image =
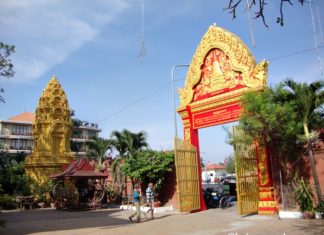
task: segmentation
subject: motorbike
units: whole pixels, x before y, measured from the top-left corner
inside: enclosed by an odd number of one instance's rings
[[[216,189],[210,188],[206,188],[203,192],[204,198],[207,208],[218,208],[220,204],[221,195]]]

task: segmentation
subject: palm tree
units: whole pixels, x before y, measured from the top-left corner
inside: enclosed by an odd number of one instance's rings
[[[288,93],[288,98],[292,103],[295,108],[296,112],[301,119],[303,125],[304,131],[304,135],[306,139],[308,146],[308,152],[311,166],[316,187],[317,196],[319,201],[321,201],[322,197],[317,171],[315,166],[315,162],[312,148],[311,143],[311,137],[309,129],[313,123],[319,122],[323,122],[323,118],[324,112],[323,108],[324,104],[324,93],[323,89],[324,85],[324,81],[315,81],[308,85],[307,83],[297,83],[290,79],[288,79],[283,82],[283,85],[286,89]],[[318,126],[322,127],[323,123]]]
[[[118,131],[113,131],[111,134],[111,143],[114,147],[119,153],[119,155],[115,158],[111,167],[115,182],[118,179],[120,185],[121,185],[120,189],[122,190],[123,186],[123,181],[124,183],[126,179],[121,175],[117,176],[118,173],[120,173],[120,167],[128,158],[132,158],[133,157],[140,151],[147,147],[148,147],[147,138],[147,134],[143,131],[137,132],[139,133],[134,133],[126,129],[125,129],[120,132]]]
[[[141,131],[137,133],[133,133],[126,129],[125,129],[120,132],[118,131],[113,131],[111,135],[111,142],[112,144],[120,154],[118,155],[123,157],[128,153],[133,153],[141,150],[144,148],[148,147],[147,138],[147,134],[143,131]]]
[[[112,145],[110,140],[99,137],[92,137],[91,139],[86,142],[86,144],[88,147],[88,152],[90,156],[95,156],[95,157],[97,160],[98,165],[101,166],[102,162],[105,158],[109,150],[112,150]]]

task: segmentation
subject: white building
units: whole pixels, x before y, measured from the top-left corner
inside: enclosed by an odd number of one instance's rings
[[[16,116],[12,117],[7,120],[0,120],[0,151],[11,153],[23,152],[27,154],[31,154],[33,148],[32,125],[35,118],[35,114],[31,112],[24,112]],[[86,156],[86,151],[85,142],[92,137],[98,137],[101,131],[102,130],[98,128],[98,124],[91,123],[82,121],[78,127],[73,127],[73,135],[71,139],[71,150],[75,153],[77,157],[81,157]]]
[[[202,179],[203,183],[213,183],[217,182],[221,179],[225,177],[226,175],[225,165],[215,164],[209,164],[202,168]]]

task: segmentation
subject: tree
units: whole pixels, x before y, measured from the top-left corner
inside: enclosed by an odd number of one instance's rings
[[[249,3],[247,7],[249,10],[255,6],[256,6],[257,10],[255,13],[255,19],[260,18],[262,19],[263,23],[267,28],[268,26],[266,22],[264,13],[264,9],[267,4],[266,0],[261,0],[255,1],[257,0],[250,0]],[[233,18],[236,18],[236,12],[238,8],[242,1],[243,0],[229,0],[228,3],[227,7],[224,9],[227,10],[231,15],[232,13]],[[289,5],[293,5],[292,0],[280,0],[280,16],[278,17],[276,22],[280,24],[282,26],[284,25],[284,21],[283,6],[285,2],[291,4]],[[306,0],[297,0],[302,6]]]
[[[112,172],[114,179],[119,181],[120,189],[121,190],[126,179],[125,174],[121,175],[121,166],[126,163],[127,160],[132,158],[136,156],[139,152],[148,147],[147,138],[147,134],[143,131],[137,132],[139,133],[134,133],[126,129],[125,129],[120,132],[118,131],[113,131],[111,134],[111,138],[110,140],[113,147],[118,151],[119,155],[114,158],[111,168],[112,168]]]
[[[125,129],[120,132],[115,130],[111,134],[111,138],[110,140],[112,145],[119,153],[119,155],[115,158],[113,163],[112,166],[112,171],[116,178],[117,169],[127,157],[132,156],[133,156],[139,151],[140,151],[146,147],[148,147],[148,144],[146,140],[147,138],[147,134],[143,131],[137,133],[133,133],[126,129]]]
[[[200,159],[201,168],[203,168],[207,165],[205,165],[205,161],[201,156]]]
[[[312,147],[311,135],[309,130],[312,123],[319,124],[319,127],[323,127],[324,121],[324,93],[323,89],[324,85],[324,81],[315,81],[310,84],[304,83],[299,84],[290,79],[285,80],[283,83],[284,87],[288,93],[288,100],[292,103],[299,119],[302,123],[304,132],[304,136],[307,143],[307,148],[313,174],[314,181],[315,181],[317,196],[319,201],[323,200],[322,199],[322,195],[315,163]]]
[[[1,190],[0,194],[10,194],[8,195],[17,194],[21,194],[26,195],[30,193],[29,185],[30,179],[26,176],[25,171],[24,164],[25,154],[21,153],[15,154],[9,154],[1,151],[0,156],[0,186]]]
[[[112,144],[116,149],[119,153],[119,156],[124,156],[128,151],[128,153],[132,153],[141,150],[146,147],[148,147],[147,138],[147,134],[143,131],[141,131],[137,133],[133,133],[126,129],[125,129],[120,132],[118,131],[113,131],[111,135],[111,140]]]
[[[0,42],[0,77],[9,78],[14,76],[13,63],[12,65],[10,57],[15,51],[15,46],[11,45],[3,44],[5,43]],[[4,96],[0,95],[0,102],[4,103],[5,102],[3,97]],[[0,88],[0,93],[3,93],[5,89],[1,88]]]
[[[99,166],[101,166],[102,162],[106,157],[107,156],[107,152],[112,149],[111,141],[103,138],[98,137],[94,137],[87,141],[86,144],[88,148],[89,155],[95,157]]]
[[[132,181],[134,185],[135,179],[141,181],[150,182],[154,182],[156,192],[158,192],[163,185],[164,175],[167,171],[168,172],[172,171],[174,164],[174,156],[173,152],[169,151],[162,151],[144,150],[137,153],[126,159],[124,163],[121,167],[122,174],[126,177],[128,176]]]
[[[72,109],[70,114],[72,122],[72,137],[70,141],[71,150],[74,152],[79,152],[82,148],[84,145],[84,143],[82,142],[73,141],[73,138],[78,138],[81,134],[81,132],[79,128],[82,124],[82,121],[79,119],[75,118],[75,111]]]
[[[230,173],[235,173],[235,162],[233,156],[230,156],[226,158],[226,164],[225,169],[227,173],[232,174]]]
[[[312,130],[323,127],[323,119],[324,115],[323,108],[323,81],[315,82],[310,84],[302,83],[300,84],[288,79],[274,88],[268,88],[261,92],[246,94],[242,97],[244,110],[240,119],[239,127],[250,137],[250,141],[257,139],[261,144],[265,140],[269,145],[271,151],[280,158],[284,167],[289,159],[295,161],[300,158],[304,143],[308,143],[308,147],[311,165],[314,175],[314,179],[316,182],[316,170],[314,162],[312,164],[312,155],[309,128]],[[320,193],[319,186],[316,193]],[[300,138],[301,135],[306,138]]]
[[[244,109],[239,121],[239,126],[246,134],[243,139],[236,139],[233,141],[245,141],[249,143],[256,139],[262,144],[265,140],[269,144],[270,150],[281,159],[282,166],[286,165],[289,160],[297,160],[300,155],[302,148],[302,144],[297,142],[298,135],[302,132],[302,124],[298,121],[297,116],[291,104],[287,100],[287,94],[284,90],[281,84],[273,88],[267,88],[262,92],[256,92],[245,94],[242,99]]]

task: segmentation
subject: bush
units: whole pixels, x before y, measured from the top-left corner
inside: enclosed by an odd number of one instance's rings
[[[324,201],[320,201],[315,209],[315,211],[319,212],[321,215],[323,219],[324,217]]]
[[[302,212],[313,212],[314,209],[313,204],[313,198],[314,200],[312,189],[310,183],[302,178],[299,183],[298,187],[295,191],[295,196],[298,203]]]
[[[16,209],[16,205],[15,198],[14,196],[5,195],[1,195],[3,196],[0,196],[0,208],[8,210],[11,209]]]

